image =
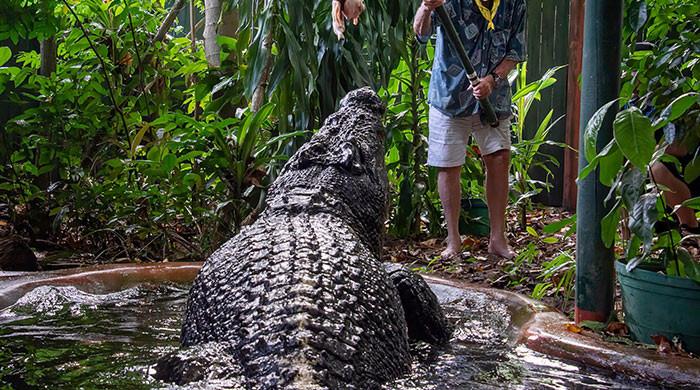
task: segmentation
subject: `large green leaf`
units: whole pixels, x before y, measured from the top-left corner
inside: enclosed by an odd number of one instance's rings
[[[616,99],[607,103],[597,110],[588,122],[585,130],[584,131],[584,148],[586,159],[589,163],[594,159],[597,153],[597,149],[598,135],[603,123],[605,117],[612,105],[616,103],[620,99]]]
[[[614,124],[614,136],[617,143],[625,157],[631,161],[638,168],[644,170],[650,162],[656,146],[656,141],[650,119],[643,114],[638,108],[632,107],[617,114]]]
[[[696,180],[700,175],[700,155],[695,155],[691,162],[686,165],[683,173],[684,178],[687,183],[690,183]]]
[[[646,0],[632,2],[630,6],[627,13],[628,22],[630,26],[634,32],[639,32],[640,30],[648,20],[648,14]]]
[[[641,196],[630,211],[629,220],[629,228],[632,233],[641,239],[645,249],[645,253],[649,253],[653,244],[654,230],[654,226],[658,217],[658,211],[656,205],[658,198],[656,193],[646,193]]]
[[[0,66],[2,66],[6,63],[8,62],[12,55],[12,53],[9,47],[0,47]]]
[[[600,159],[599,164],[600,170],[599,175],[601,183],[609,187],[613,185],[613,181],[617,176],[620,170],[623,165],[623,156],[619,148],[616,147],[615,150]]]
[[[583,180],[592,172],[599,166],[601,159],[611,154],[615,153],[619,153],[619,148],[613,138],[603,149],[599,154],[594,156],[593,159],[589,160],[588,164],[581,168],[577,181]]]
[[[626,207],[630,209],[637,203],[644,189],[645,176],[640,170],[633,168],[628,170],[622,175],[620,188],[622,199]]]
[[[684,276],[694,280],[697,282],[700,282],[700,263],[696,262],[693,258],[691,254],[683,247],[679,247],[677,250],[677,259],[682,266],[684,271],[684,275],[678,275],[680,276]]]
[[[658,129],[664,126],[670,122],[672,122],[679,118],[686,113],[688,109],[699,102],[700,102],[700,94],[694,92],[690,92],[680,96],[674,100],[666,107],[662,111],[658,118],[654,121],[653,125],[654,129]],[[669,142],[673,142],[672,140],[668,140]]]
[[[700,197],[694,197],[683,202],[681,206],[691,208],[696,210],[700,210]]]
[[[601,237],[603,242],[606,247],[610,248],[614,243],[618,225],[620,220],[620,206],[622,202],[618,201],[608,214],[601,220]]]

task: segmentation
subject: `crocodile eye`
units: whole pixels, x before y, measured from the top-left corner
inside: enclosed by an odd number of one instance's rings
[[[363,155],[361,151],[357,146],[350,142],[344,142],[340,147],[340,157],[339,166],[344,170],[354,175],[358,175],[364,173],[364,159]]]

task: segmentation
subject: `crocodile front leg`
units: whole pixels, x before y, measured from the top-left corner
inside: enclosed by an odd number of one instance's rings
[[[451,336],[451,329],[437,298],[423,278],[402,266],[394,264],[386,264],[385,268],[389,276],[399,293],[402,306],[404,310],[408,329],[408,335],[410,339],[424,341],[431,344],[444,344],[448,342]]]

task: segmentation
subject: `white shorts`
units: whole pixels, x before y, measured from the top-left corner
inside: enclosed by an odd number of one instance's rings
[[[482,155],[488,155],[504,149],[509,150],[511,145],[510,117],[500,121],[499,126],[494,128],[480,122],[479,114],[466,117],[450,117],[431,106],[429,112],[429,130],[428,165],[430,166],[446,168],[460,166],[465,163],[467,147],[470,135],[474,136]]]

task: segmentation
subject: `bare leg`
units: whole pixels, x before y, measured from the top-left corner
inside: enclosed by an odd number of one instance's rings
[[[490,224],[490,238],[488,252],[509,259],[516,255],[509,246],[505,234],[505,215],[508,198],[509,187],[508,180],[510,160],[510,151],[506,149],[482,156],[486,167],[486,181],[485,185]]]
[[[438,190],[443,208],[448,232],[447,243],[447,247],[442,253],[442,257],[451,257],[461,253],[461,238],[459,232],[459,218],[461,206],[461,185],[460,180],[461,166],[447,168],[438,168]]]
[[[687,184],[672,174],[672,173],[664,164],[658,163],[652,166],[652,171],[653,177],[656,183],[669,188],[672,191],[664,191],[663,195],[666,202],[670,207],[674,207],[691,198],[691,194]],[[680,223],[692,228],[698,228],[698,223],[694,211],[686,207],[681,207],[676,214]]]

